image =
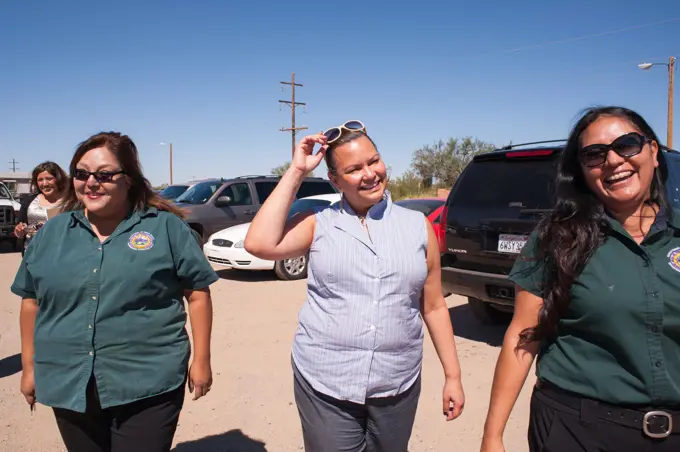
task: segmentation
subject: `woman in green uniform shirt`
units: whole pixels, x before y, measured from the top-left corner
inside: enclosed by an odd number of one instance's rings
[[[11,290],[23,298],[20,313],[23,368],[21,390],[31,407],[36,401],[53,408],[60,433],[69,452],[154,452],[169,451],[183,403],[185,381],[196,399],[206,395],[211,386],[210,343],[212,308],[209,286],[218,279],[178,210],[156,195],[141,170],[136,147],[129,137],[111,132],[94,135],[79,145],[70,165],[71,183],[61,214],[48,221],[29,245]],[[192,363],[189,368],[190,343],[185,327],[184,296],[188,301],[194,348]]]
[[[604,107],[587,110],[571,131],[559,166],[556,189],[557,199],[554,211],[541,222],[517,260],[509,279],[516,283],[516,301],[513,319],[508,329],[496,369],[482,447],[483,452],[503,451],[502,435],[510,413],[537,353],[537,383],[531,399],[528,441],[531,451],[559,451],[676,452],[680,450],[680,215],[669,208],[664,185],[668,173],[657,136],[643,118],[626,108]]]

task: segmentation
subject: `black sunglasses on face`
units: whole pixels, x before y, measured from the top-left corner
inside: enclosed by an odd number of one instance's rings
[[[584,147],[579,154],[581,162],[587,167],[595,167],[603,165],[606,161],[609,150],[613,150],[618,155],[624,158],[629,158],[640,154],[644,146],[652,141],[652,140],[636,132],[632,132],[621,136],[616,139],[610,144],[595,144]]]
[[[81,169],[76,169],[72,177],[77,180],[85,182],[89,180],[90,176],[93,176],[97,182],[101,183],[108,182],[112,182],[114,177],[119,174],[124,174],[123,170],[113,172],[109,171],[99,171],[91,172]]]

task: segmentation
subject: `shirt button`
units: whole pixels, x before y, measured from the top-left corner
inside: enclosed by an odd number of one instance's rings
[[[652,292],[652,297],[657,298],[659,294],[658,292],[654,292],[653,294]]]
[[[378,303],[377,299],[376,301],[375,299],[373,302],[374,305],[377,305]]]
[[[97,273],[97,269],[95,269],[97,268],[93,269],[93,273]]]
[[[102,251],[102,248],[100,247],[98,247],[98,251]]]
[[[90,351],[89,354],[89,356],[93,356],[93,351]]]
[[[643,264],[644,267],[649,267],[649,262],[645,260]]]
[[[658,368],[662,367],[662,363],[661,361],[657,361],[655,364],[656,367]]]
[[[370,329],[373,330],[375,330],[376,329],[375,325],[370,325]]]
[[[88,325],[88,329],[92,329],[92,326],[90,325]]]
[[[96,301],[98,299],[96,298],[98,297],[94,296],[93,295],[92,300]]]

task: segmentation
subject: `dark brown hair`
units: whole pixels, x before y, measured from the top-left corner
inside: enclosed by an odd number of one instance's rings
[[[128,179],[130,186],[128,197],[130,204],[134,210],[144,210],[150,207],[154,207],[162,211],[170,212],[180,217],[184,217],[183,212],[161,197],[154,192],[150,183],[143,174],[136,145],[128,136],[115,132],[102,132],[92,136],[78,145],[69,167],[71,179],[66,198],[64,202],[63,211],[78,210],[84,208],[77,197],[72,181],[73,175],[77,169],[77,165],[87,152],[95,148],[105,147],[116,156],[124,175]]]
[[[666,163],[658,137],[644,119],[634,111],[620,107],[600,107],[587,109],[572,129],[559,163],[556,184],[556,201],[553,211],[540,222],[537,228],[538,240],[536,266],[528,270],[533,271],[543,266],[543,305],[539,312],[538,324],[520,333],[520,347],[530,343],[553,339],[557,336],[559,321],[567,313],[571,300],[571,288],[596,250],[606,241],[611,228],[604,205],[587,186],[579,158],[582,147],[582,135],[588,127],[602,117],[614,117],[627,121],[637,129],[641,134],[659,145],[657,156],[659,165],[654,171],[647,203],[663,209],[668,218],[672,218],[673,212],[668,203],[665,186],[668,175]]]
[[[30,190],[35,193],[40,193],[40,190],[38,186],[38,176],[43,172],[47,172],[55,178],[56,190],[60,195],[63,195],[68,183],[68,177],[62,168],[54,162],[50,161],[46,161],[41,163],[34,168],[32,172]]]
[[[325,153],[324,157],[328,171],[332,174],[336,174],[337,169],[334,155],[335,150],[339,147],[355,140],[361,137],[366,137],[372,144],[377,151],[377,147],[368,134],[360,131],[344,131],[340,138],[331,144],[330,144]]]

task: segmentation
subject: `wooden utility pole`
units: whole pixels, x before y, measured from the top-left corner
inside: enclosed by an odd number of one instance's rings
[[[669,76],[668,99],[668,113],[667,146],[672,149],[673,147],[673,127],[674,85],[674,70],[676,59],[675,57],[671,56],[669,60],[668,69],[669,67]]]
[[[306,126],[296,127],[295,116],[296,107],[299,105],[305,106],[306,108],[306,103],[300,102],[295,102],[295,87],[297,86],[301,87],[304,85],[295,83],[295,74],[293,71],[291,82],[279,82],[283,85],[291,85],[292,97],[291,101],[283,100],[279,100],[279,103],[286,104],[290,106],[292,111],[292,123],[291,128],[281,128],[280,131],[290,131],[292,136],[292,156],[294,153],[296,142],[296,134],[298,130],[304,130],[308,128]]]
[[[16,172],[17,169],[16,164],[20,162],[18,162],[14,159],[11,159],[13,160],[9,162],[12,166],[12,172]]]
[[[169,146],[169,156],[170,160],[169,164],[170,176],[170,185],[174,184],[173,183],[173,161],[172,148],[172,144],[170,141]]]

